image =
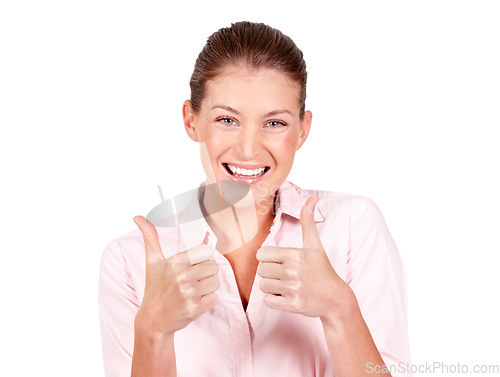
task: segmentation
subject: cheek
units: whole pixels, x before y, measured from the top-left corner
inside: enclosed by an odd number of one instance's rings
[[[216,129],[212,129],[208,128],[202,132],[202,139],[211,155],[221,148],[224,143],[224,139],[221,134],[220,136]]]
[[[221,134],[221,132],[217,132],[217,130],[213,130],[209,132],[204,132],[202,136],[208,152],[211,157],[215,158],[223,152],[227,148],[228,138]]]
[[[201,129],[200,136],[200,140],[201,162],[204,170],[207,176],[208,183],[213,183],[217,179],[215,178],[216,174],[215,172],[217,169],[217,159],[223,149],[222,144],[224,143],[224,139],[217,135],[217,132],[213,132],[215,131],[209,127],[206,126]]]
[[[294,133],[290,133],[276,140],[274,148],[277,154],[275,159],[285,163],[292,163],[293,161],[297,145],[297,137]]]

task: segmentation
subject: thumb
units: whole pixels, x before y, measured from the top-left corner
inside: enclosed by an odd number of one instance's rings
[[[300,216],[300,220],[302,229],[303,239],[303,248],[315,249],[318,248],[323,248],[314,220],[314,209],[317,202],[319,198],[315,196],[311,196],[305,203],[301,210]]]
[[[143,236],[145,246],[146,256],[146,266],[150,265],[164,259],[163,253],[161,249],[156,228],[147,220],[142,216],[135,216],[133,220],[139,228]]]

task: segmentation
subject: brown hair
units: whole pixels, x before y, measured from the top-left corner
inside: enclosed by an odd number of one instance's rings
[[[255,69],[262,68],[274,68],[286,74],[299,85],[300,90],[299,95],[300,118],[303,119],[305,108],[307,73],[302,51],[296,45],[291,38],[285,35],[280,31],[262,23],[244,21],[231,24],[231,27],[223,28],[212,34],[207,40],[206,44],[198,56],[190,82],[192,110],[195,114],[199,112],[203,98],[205,94],[206,82],[221,74],[224,68],[230,65],[239,65]]]

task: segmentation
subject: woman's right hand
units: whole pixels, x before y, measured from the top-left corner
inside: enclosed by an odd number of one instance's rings
[[[143,300],[135,320],[137,325],[139,320],[142,329],[153,334],[164,336],[173,335],[175,331],[182,329],[202,314],[215,306],[218,302],[218,298],[215,292],[220,284],[217,276],[218,266],[212,259],[214,251],[209,245],[198,246],[165,259],[161,249],[156,228],[142,216],[135,216],[134,220],[143,235],[146,255],[146,280]]]

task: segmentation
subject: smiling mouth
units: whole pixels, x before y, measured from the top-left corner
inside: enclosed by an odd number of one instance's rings
[[[268,166],[263,167],[255,169],[246,169],[237,167],[227,163],[223,163],[224,167],[229,174],[236,177],[243,178],[257,178],[262,176],[267,173],[270,169],[270,167]]]

